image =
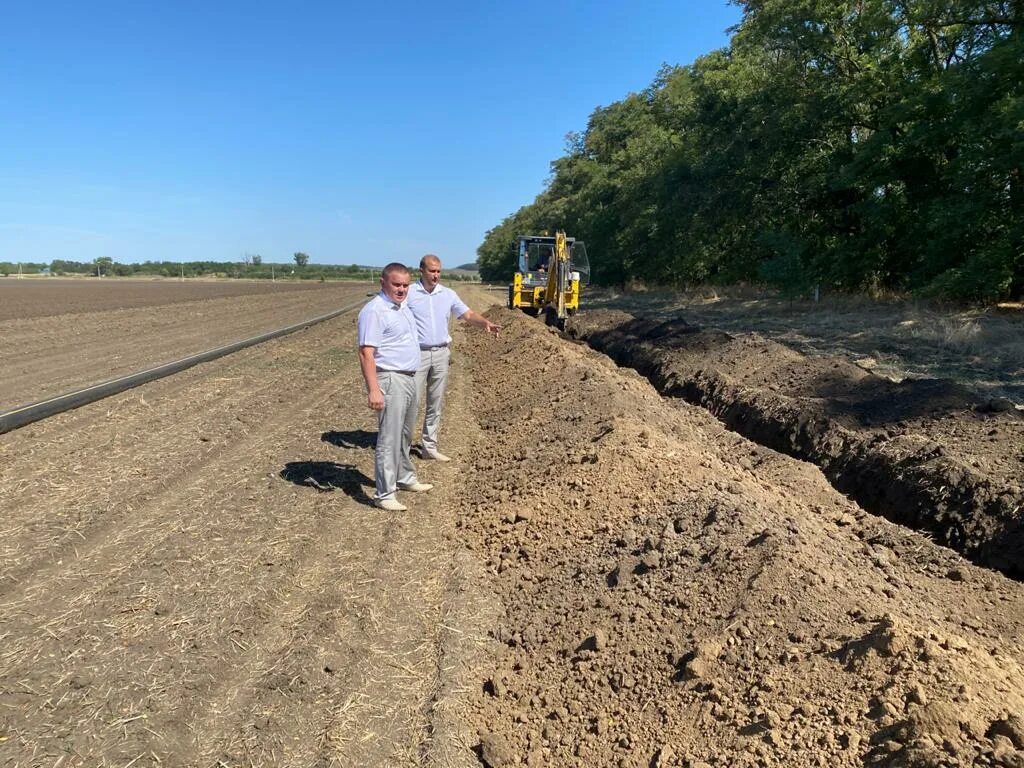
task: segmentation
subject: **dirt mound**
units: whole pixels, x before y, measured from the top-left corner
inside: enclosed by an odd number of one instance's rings
[[[662,399],[646,379],[582,345],[571,345],[523,315],[495,310],[506,329],[498,342],[473,335],[464,346],[476,384],[476,410],[481,431],[461,478],[465,488],[458,534],[485,564],[506,612],[493,630],[494,662],[482,674],[473,719],[481,738],[476,751],[486,765],[690,766],[1019,765],[1024,755],[1015,739],[1024,709],[1024,586],[973,566],[924,536],[867,514],[835,491],[815,468],[731,434],[706,411]]]
[[[736,335],[691,325],[682,320],[661,321],[638,318],[618,311],[597,311],[570,320],[565,332],[644,374],[664,394],[704,406],[734,430],[766,446],[818,464],[836,487],[868,509],[924,531],[979,563],[1005,571],[1018,578],[1024,576],[1024,498],[1019,479],[1024,476],[1024,417],[999,401],[980,401],[964,388],[941,379],[908,379],[898,383],[875,375],[840,357],[810,357],[754,334]]]

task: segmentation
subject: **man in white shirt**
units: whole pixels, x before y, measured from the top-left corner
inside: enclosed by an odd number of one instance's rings
[[[358,337],[360,366],[368,392],[368,406],[378,414],[378,431],[375,455],[375,505],[389,511],[404,511],[408,508],[396,500],[396,490],[427,492],[434,486],[418,481],[410,456],[410,437],[405,427],[408,411],[415,413],[417,404],[416,373],[421,361],[415,322],[406,303],[411,276],[405,266],[396,262],[383,267],[381,278],[381,292],[365,305],[358,316]]]
[[[408,304],[416,323],[420,355],[416,375],[417,401],[407,414],[406,430],[410,440],[415,429],[419,401],[426,397],[426,409],[418,454],[423,458],[447,462],[450,458],[438,450],[438,439],[444,395],[447,381],[450,356],[449,316],[454,316],[498,336],[500,327],[469,308],[454,291],[440,284],[441,262],[437,255],[427,254],[420,261],[421,279],[412,285],[409,292]]]

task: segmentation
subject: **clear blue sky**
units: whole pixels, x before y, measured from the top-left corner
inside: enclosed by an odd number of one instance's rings
[[[473,260],[485,232],[541,192],[551,161],[563,154],[566,133],[584,129],[590,112],[649,85],[662,63],[683,64],[728,43],[727,28],[739,21],[739,9],[720,0],[661,0],[605,3],[580,0],[525,0],[521,2],[227,2],[223,1],[6,3],[0,38],[0,261],[92,260],[105,255],[124,263],[148,260],[239,260],[244,253],[260,253],[266,261],[290,261],[293,251],[306,251],[316,263],[414,262],[427,251],[438,253],[448,267]]]

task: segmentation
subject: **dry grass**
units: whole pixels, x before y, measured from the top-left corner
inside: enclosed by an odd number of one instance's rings
[[[818,355],[841,354],[862,362],[880,374],[898,380],[909,377],[951,378],[986,397],[1005,396],[1024,404],[1024,312],[1013,308],[973,309],[951,308],[892,297],[881,299],[830,295],[818,302],[790,301],[758,289],[705,287],[688,292],[659,292],[629,293],[595,290],[586,299],[587,308],[608,308],[657,317],[680,317],[706,327],[717,327],[734,333],[755,332],[806,353]]]

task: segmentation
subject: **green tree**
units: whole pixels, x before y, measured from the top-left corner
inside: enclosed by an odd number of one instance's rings
[[[297,266],[301,267],[305,267],[309,262],[309,255],[303,252],[296,252],[292,255]]]
[[[686,67],[663,67],[648,88],[592,113],[585,131],[568,135],[565,154],[551,163],[551,176],[537,197],[488,231],[477,253],[483,280],[508,279],[515,267],[515,236],[559,228],[588,242],[596,282],[620,283],[635,279],[671,284],[764,279],[794,292],[815,284],[851,291],[890,287],[980,302],[1024,292],[1024,39],[1021,0],[828,0],[736,0],[744,15],[727,49],[708,54]]]

